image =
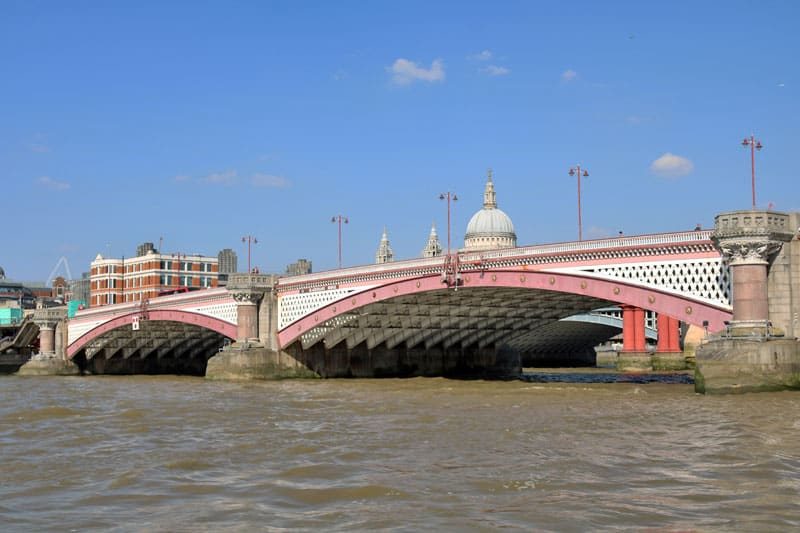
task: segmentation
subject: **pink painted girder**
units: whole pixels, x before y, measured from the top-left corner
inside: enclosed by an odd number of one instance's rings
[[[196,325],[216,332],[231,339],[236,339],[237,326],[218,319],[197,313],[177,310],[147,310],[147,321],[170,321]],[[87,332],[68,346],[67,357],[71,358],[89,342],[112,330],[132,324],[135,317],[140,317],[142,313],[138,311],[116,317]]]
[[[521,270],[488,271],[482,276],[478,273],[462,273],[462,283],[458,290],[468,290],[474,287],[497,287],[527,289],[536,289],[589,296],[620,304],[627,304],[664,314],[690,324],[701,326],[707,321],[709,331],[715,332],[723,329],[732,316],[731,312],[722,307],[653,288],[643,288],[620,281],[600,279],[577,274]],[[348,296],[329,304],[290,324],[278,332],[278,342],[281,347],[286,347],[307,332],[333,318],[370,304],[406,295],[435,291],[454,290],[443,285],[440,273],[416,278],[401,280],[388,280],[387,284]]]

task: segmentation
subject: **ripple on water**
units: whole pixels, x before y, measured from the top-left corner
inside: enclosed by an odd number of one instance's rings
[[[371,484],[351,486],[344,486],[332,483],[328,486],[309,486],[305,484],[291,484],[284,482],[278,482],[273,489],[274,493],[286,499],[302,506],[309,506],[328,505],[343,502],[364,501],[387,498],[408,498],[404,492],[388,486]]]
[[[183,458],[164,465],[167,470],[190,471],[197,471],[210,469],[212,465],[208,462],[202,459],[192,458]]]
[[[74,380],[0,380],[0,450],[3,460],[0,470],[0,523],[17,530],[50,530],[249,531],[270,528],[290,530],[451,530],[508,528],[518,530],[699,529],[796,530],[800,508],[800,396],[791,393],[709,397],[695,395],[688,384],[650,383],[464,382],[446,379],[293,381],[242,386],[195,379],[139,376]]]
[[[74,417],[79,417],[82,415],[81,411],[63,406],[51,406],[40,408],[33,408],[27,407],[5,415],[2,420],[2,423],[28,423],[58,419],[62,419]]]

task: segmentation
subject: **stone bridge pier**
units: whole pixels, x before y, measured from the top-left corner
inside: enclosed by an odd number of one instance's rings
[[[696,388],[697,392],[720,393],[800,388],[800,323],[800,242],[797,237],[800,226],[800,213],[784,213],[769,211],[748,210],[724,213],[717,216],[712,240],[721,252],[731,271],[733,317],[724,331],[707,340],[697,351]]]
[[[17,373],[21,375],[76,375],[80,373],[79,367],[66,358],[67,334],[67,311],[65,307],[37,309],[34,313],[33,321],[39,328],[39,353],[35,354],[29,361],[22,365]]]
[[[243,274],[230,274],[227,287],[237,305],[237,336],[236,341],[208,360],[205,376],[210,379],[275,379],[299,377],[319,377],[292,356],[279,349],[277,340],[278,310],[278,302],[275,290],[277,275]]]

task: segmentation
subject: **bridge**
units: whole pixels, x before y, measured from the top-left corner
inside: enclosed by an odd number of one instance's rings
[[[659,352],[678,354],[678,322],[720,331],[732,316],[729,275],[708,231],[690,231],[521,247],[477,252],[459,252],[443,256],[348,268],[292,277],[233,275],[229,287],[165,296],[140,303],[127,303],[82,310],[69,320],[65,356],[97,372],[203,371],[207,360],[229,343],[236,347],[262,347],[287,354],[300,364],[321,375],[433,375],[492,367],[513,354],[523,364],[571,364],[588,361],[587,350],[620,331],[606,318],[603,323],[584,314],[610,306],[621,306],[626,351],[646,356],[644,309],[659,315],[649,334],[659,331]]]

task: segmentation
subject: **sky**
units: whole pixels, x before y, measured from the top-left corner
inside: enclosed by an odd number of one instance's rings
[[[800,191],[793,156],[800,140],[800,1],[552,2],[376,1],[145,1],[113,2],[2,0],[0,4],[0,186],[4,224],[0,262],[10,279],[45,280],[63,256],[77,278],[96,255],[131,257],[140,242],[162,243],[162,252],[216,254],[222,248],[234,248],[242,270],[248,258],[242,236],[256,236],[251,262],[263,272],[281,272],[298,257],[312,260],[315,272],[337,267],[338,228],[330,219],[343,214],[343,265],[371,264],[385,226],[397,260],[420,256],[433,222],[446,244],[447,209],[439,194],[453,191],[452,242],[461,247],[467,222],[481,206],[487,168],[493,169],[498,206],[512,218],[520,245],[577,240],[577,182],[567,171],[578,163],[590,173],[580,184],[584,239],[712,227],[715,213],[751,207],[750,152],[740,142],[752,133],[765,147],[756,154],[757,206],[800,212]]]

